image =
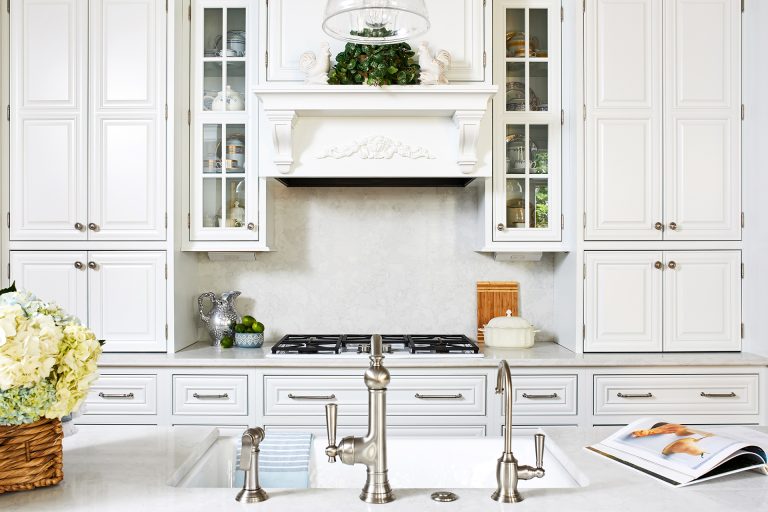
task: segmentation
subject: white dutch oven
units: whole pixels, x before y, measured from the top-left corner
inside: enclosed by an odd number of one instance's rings
[[[489,347],[508,348],[531,348],[534,344],[534,338],[537,331],[528,321],[520,317],[512,317],[511,310],[507,310],[506,316],[493,318],[486,325],[483,330],[484,334],[484,344]]]

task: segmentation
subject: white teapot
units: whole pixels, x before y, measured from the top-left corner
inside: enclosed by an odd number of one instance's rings
[[[225,91],[220,91],[214,99],[212,103],[212,110],[217,111],[240,111],[245,110],[244,100],[239,92],[232,90],[231,86],[227,86]]]

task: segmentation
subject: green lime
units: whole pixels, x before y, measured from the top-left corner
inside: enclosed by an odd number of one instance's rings
[[[244,324],[240,323],[235,325],[234,329],[236,333],[244,333],[248,331],[248,326]]]
[[[247,326],[251,326],[254,322],[256,322],[255,318],[249,315],[243,316],[242,323],[243,324]]]
[[[221,340],[220,344],[222,348],[232,348],[234,344],[232,337],[228,336],[224,336]]]
[[[251,327],[252,331],[256,333],[263,333],[265,328],[264,324],[260,322],[255,322]]]

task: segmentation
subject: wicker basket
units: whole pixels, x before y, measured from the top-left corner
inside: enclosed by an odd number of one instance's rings
[[[43,419],[34,423],[16,426],[0,426],[0,494],[12,491],[26,490],[58,484],[63,479],[62,458],[62,443],[63,433],[60,420]]]

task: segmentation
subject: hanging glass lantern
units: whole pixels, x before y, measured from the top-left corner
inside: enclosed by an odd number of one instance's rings
[[[419,37],[429,30],[430,25],[424,0],[327,0],[323,26],[324,32],[333,38],[354,43],[377,45],[398,43]]]

